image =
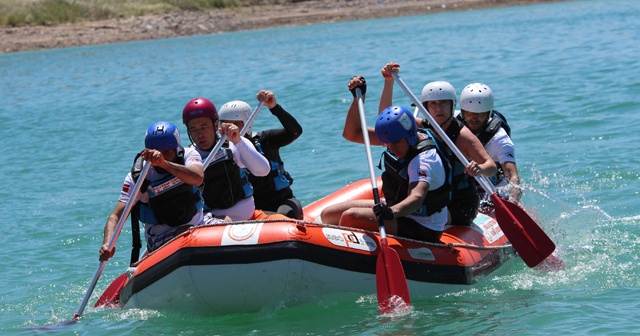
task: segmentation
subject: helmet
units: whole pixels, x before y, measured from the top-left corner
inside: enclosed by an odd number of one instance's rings
[[[173,123],[165,121],[161,121],[153,124],[147,129],[145,136],[145,147],[149,149],[162,150],[177,149],[180,145],[180,137],[178,129]]]
[[[404,106],[390,106],[381,112],[375,124],[375,134],[379,141],[386,144],[398,141],[403,138],[406,138],[410,146],[414,146],[417,142],[418,138],[417,133],[417,127],[415,119],[412,112]]]
[[[185,106],[183,110],[182,117],[183,122],[185,125],[191,120],[201,117],[211,117],[214,121],[218,119],[218,114],[215,105],[209,100],[205,98],[194,98],[188,102]]]
[[[461,93],[460,108],[462,110],[474,113],[483,113],[492,111],[494,102],[492,91],[487,85],[480,83],[474,83],[466,86]]]
[[[246,125],[248,118],[251,116],[252,112],[251,108],[247,102],[237,100],[235,101],[231,101],[226,103],[220,108],[219,117],[220,121],[242,121]],[[247,130],[247,134],[251,134],[251,129],[250,126]]]
[[[440,100],[452,100],[452,114],[455,109],[456,105],[457,97],[456,92],[454,88],[449,82],[443,81],[435,81],[427,84],[423,87],[421,95],[421,102],[433,101]]]

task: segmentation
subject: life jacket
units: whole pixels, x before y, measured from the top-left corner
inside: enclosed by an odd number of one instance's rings
[[[492,114],[493,116],[484,129],[481,130],[477,136],[484,147],[502,127],[505,130],[508,136],[511,137],[511,129],[507,122],[506,117],[501,113],[495,110],[492,110]],[[499,162],[495,162],[497,169],[497,174],[489,178],[493,185],[497,185],[504,177],[504,172],[502,167]],[[462,112],[456,117],[463,122]]]
[[[427,130],[427,138],[420,140],[414,147],[410,149],[406,157],[399,159],[392,154],[387,150],[383,153],[383,157],[385,169],[382,175],[382,189],[387,205],[391,206],[398,203],[407,197],[409,193],[409,182],[407,169],[410,161],[423,152],[435,148],[442,161],[445,171],[445,183],[441,186],[434,190],[429,190],[424,200],[421,208],[412,214],[418,216],[429,216],[440,211],[451,202],[451,171],[448,159],[443,154],[438,145]]]
[[[261,177],[255,176],[248,172],[249,180],[256,191],[256,197],[259,194],[263,196],[267,195],[272,195],[276,192],[290,187],[293,183],[293,179],[287,171],[284,168],[283,162],[274,160],[266,155],[262,145],[258,136],[251,139],[257,151],[267,158],[269,162],[271,170],[267,176]]]
[[[464,172],[465,168],[466,168],[451,149],[446,145],[444,141],[435,131],[432,125],[428,123],[428,119],[424,119],[422,125],[424,128],[430,130],[430,133],[434,138],[437,143],[445,145],[440,146],[445,156],[451,164],[451,172],[452,176],[451,187],[454,192],[466,190],[470,188],[475,188],[475,185],[473,181],[473,177],[471,177]],[[458,118],[452,118],[452,122],[445,132],[452,142],[455,143],[464,125]]]
[[[154,170],[159,174],[159,178],[153,180],[145,179],[141,187],[141,192],[147,192],[149,199],[148,203],[140,202],[139,218],[143,222],[149,224],[166,224],[170,226],[179,226],[190,222],[195,215],[202,207],[201,195],[198,187],[187,184],[178,178],[170,174],[161,168],[155,167]],[[142,169],[143,161],[139,152],[134,160],[131,172],[134,181],[137,182]],[[180,147],[178,148],[176,160],[173,162],[184,166],[184,149]]]
[[[236,163],[232,151],[228,147],[228,143],[227,143],[216,153],[211,153],[208,155],[215,155],[209,166],[205,168],[203,188],[202,192],[206,210],[217,209],[228,209],[240,201],[253,195],[253,188],[248,179],[245,170],[240,168]]]
[[[495,110],[492,110],[492,114],[493,116],[486,126],[477,136],[483,146],[487,144],[495,134],[499,131],[501,127],[504,128],[508,136],[511,137],[511,129],[507,122],[506,117],[501,113]],[[461,112],[457,117],[460,121],[464,122]]]

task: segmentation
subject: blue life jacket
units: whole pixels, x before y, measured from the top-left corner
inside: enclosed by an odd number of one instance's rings
[[[190,222],[197,212],[201,210],[203,206],[201,195],[198,187],[187,184],[178,178],[170,174],[161,168],[152,167],[158,173],[158,177],[153,180],[145,179],[141,188],[141,192],[147,192],[149,199],[148,203],[140,202],[140,220],[145,223],[150,224],[166,224],[172,226],[179,226]],[[142,159],[139,152],[136,157],[131,171],[134,181],[137,181],[142,170]],[[177,155],[175,163],[184,165],[184,150],[181,146],[177,151]]]
[[[290,187],[293,182],[293,178],[284,169],[283,162],[276,161],[268,158],[271,170],[268,175],[263,177],[254,176],[250,174],[249,175],[250,180],[255,189],[260,191],[260,194],[269,194],[271,195],[276,192],[284,189]],[[257,151],[266,157],[265,152],[258,138],[253,138],[252,140]]]

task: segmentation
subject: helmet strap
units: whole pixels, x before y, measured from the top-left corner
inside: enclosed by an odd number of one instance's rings
[[[453,118],[453,114],[451,114],[449,118],[447,120],[440,124],[438,125],[442,128],[444,129],[447,127],[444,127],[444,125],[450,122]]]

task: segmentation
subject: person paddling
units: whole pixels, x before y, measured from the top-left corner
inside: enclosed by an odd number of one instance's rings
[[[303,219],[302,206],[293,193],[291,186],[293,179],[284,167],[284,163],[280,155],[280,148],[289,145],[302,134],[302,128],[295,118],[285,110],[277,102],[273,91],[261,90],[257,94],[257,100],[264,103],[273,115],[277,117],[283,127],[255,132],[250,127],[244,137],[250,140],[258,151],[268,159],[270,166],[270,173],[266,176],[257,176],[247,170],[249,180],[254,188],[255,207],[268,213],[278,213],[294,219]],[[220,121],[233,123],[240,128],[244,127],[251,114],[251,109],[248,103],[241,101],[232,101],[225,104],[220,108],[219,115]]]
[[[178,229],[184,226],[203,224],[203,204],[198,186],[202,183],[204,176],[201,157],[193,148],[183,148],[180,144],[180,135],[176,126],[170,122],[162,121],[152,124],[147,130],[145,136],[145,149],[136,156],[132,170],[127,175],[118,202],[105,223],[103,244],[99,252],[99,260],[106,261],[114,255],[116,249],[108,250],[108,244],[110,239],[127,203],[132,197],[133,188],[142,169],[142,160],[150,162],[152,166],[148,173],[137,198],[140,202],[139,213],[140,220],[144,223],[145,235],[148,251],[153,251],[172,238]]]
[[[501,190],[505,190],[510,201],[519,202],[521,195],[520,181],[516,162],[514,145],[510,136],[510,129],[504,116],[494,109],[494,98],[492,90],[488,85],[481,83],[473,83],[466,86],[460,94],[460,106],[461,112],[457,116],[478,138],[497,167],[497,174],[489,179],[493,185],[499,188],[497,191],[502,194]],[[479,189],[481,196],[485,193]]]
[[[418,132],[417,125],[414,116],[405,106],[390,106],[381,112],[376,121],[375,127],[367,129],[371,145],[382,145],[388,148],[383,154],[385,168],[382,178],[382,189],[385,199],[375,205],[373,200],[353,200],[329,206],[322,211],[320,218],[323,223],[354,227],[374,231],[378,228],[377,218],[384,220],[385,229],[387,233],[414,239],[438,243],[445,226],[449,221],[449,212],[447,206],[450,200],[450,187],[447,182],[448,173],[433,138],[426,132]],[[360,125],[357,99],[354,90],[357,86],[366,95],[366,83],[363,78],[356,76],[347,83],[354,97],[348,111],[342,136],[351,142],[364,143],[363,131]]]
[[[209,155],[215,155],[211,162],[205,169],[203,190],[202,190],[205,208],[205,222],[220,218],[228,217],[234,221],[253,219],[255,208],[253,190],[244,168],[248,169],[251,173],[257,176],[266,176],[270,170],[269,161],[257,151],[248,139],[240,136],[240,128],[232,123],[219,123],[219,117],[216,107],[210,100],[201,97],[190,100],[183,109],[182,119],[187,128],[189,137],[193,143],[191,147],[200,154],[202,160],[206,160]],[[227,136],[228,141],[215,153],[210,153],[220,139],[218,135],[218,130]]]
[[[454,117],[454,113],[457,99],[456,91],[450,83],[443,81],[435,81],[425,85],[421,93],[421,102],[424,107],[468,160],[469,164],[465,167],[447,146],[443,146],[453,170],[452,185],[452,199],[449,207],[452,218],[452,224],[467,226],[471,225],[478,212],[480,201],[477,188],[473,178],[479,174],[488,177],[494,176],[497,171],[496,165],[475,135],[460,121]],[[379,107],[392,105],[392,99],[394,79],[392,75],[393,72],[399,73],[399,63],[388,62],[381,70],[384,79],[384,85]],[[430,129],[438,141],[442,142],[427,120],[416,118],[416,122],[424,128]]]

